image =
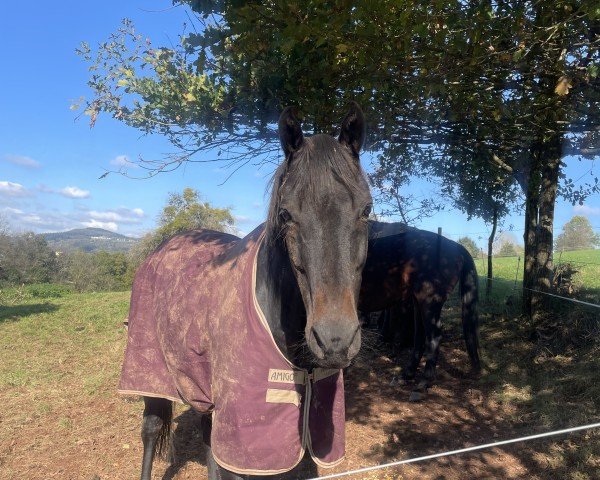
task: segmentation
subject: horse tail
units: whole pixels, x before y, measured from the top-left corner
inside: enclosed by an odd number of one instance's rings
[[[462,307],[462,323],[467,352],[468,352],[473,370],[478,371],[481,369],[481,364],[479,354],[478,325],[478,313],[477,309],[478,299],[478,287],[479,283],[476,269],[474,261],[471,255],[463,247],[463,258],[465,259],[460,276],[460,291]]]
[[[155,454],[155,456],[166,460],[171,454],[172,423],[173,419],[173,403],[175,402],[165,400],[161,405],[159,415],[162,421],[162,425],[159,432]]]

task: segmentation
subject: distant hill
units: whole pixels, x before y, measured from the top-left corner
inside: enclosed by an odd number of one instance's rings
[[[64,232],[48,233],[42,234],[46,239],[50,247],[57,251],[68,251],[81,250],[87,252],[105,251],[114,252],[127,252],[139,240],[100,228],[82,228],[80,229],[75,229]]]

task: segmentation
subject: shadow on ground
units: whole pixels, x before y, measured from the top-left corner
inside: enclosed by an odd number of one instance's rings
[[[584,324],[582,314],[572,316],[578,321],[579,337],[588,339],[588,345],[581,345],[573,338],[564,343],[565,333],[554,328],[552,339],[534,335],[535,330],[503,303],[496,305],[483,305],[481,336],[484,370],[480,377],[471,375],[460,323],[460,307],[456,304],[446,307],[441,317],[445,325],[435,385],[420,402],[408,402],[412,386],[392,386],[392,380],[408,359],[408,349],[401,351],[397,359],[393,359],[391,350],[383,345],[364,353],[346,373],[346,398],[347,420],[359,426],[362,432],[383,432],[380,441],[359,447],[365,464],[380,464],[583,424],[598,416],[598,399],[594,398],[599,380],[596,356],[589,354],[599,349],[590,345],[590,332],[597,331]],[[589,433],[513,445],[497,449],[415,464],[411,473],[428,478],[529,478],[533,479],[560,478],[598,478],[589,476],[600,449],[597,435]],[[388,470],[381,473],[399,473],[405,470]]]
[[[0,323],[5,322],[18,321],[25,317],[36,314],[53,312],[59,309],[59,306],[49,303],[41,303],[39,304],[28,304],[9,306],[0,306]]]

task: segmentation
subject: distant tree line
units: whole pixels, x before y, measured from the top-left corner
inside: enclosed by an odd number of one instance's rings
[[[47,283],[59,283],[71,285],[75,291],[121,290],[129,288],[131,282],[129,272],[131,262],[126,254],[119,252],[107,252],[103,251],[91,253],[81,251],[65,252],[57,252],[49,246],[43,235],[28,232],[19,234],[4,234],[0,236],[0,287],[28,284]]]
[[[600,244],[600,234],[595,232],[588,218],[578,215],[576,215],[563,225],[562,232],[556,237],[555,246],[555,250],[560,251],[587,250],[597,248]],[[524,251],[523,247],[516,242],[516,238],[508,232],[504,232],[498,237],[494,252],[494,256],[499,257],[505,257],[523,255]],[[464,246],[474,259],[484,255],[473,239],[467,236],[464,236],[458,239],[458,243]]]
[[[58,283],[70,285],[75,291],[115,291],[129,289],[138,266],[156,247],[169,238],[184,231],[199,228],[206,228],[235,233],[234,219],[229,208],[222,209],[211,207],[209,203],[200,201],[200,194],[195,189],[187,188],[181,193],[171,193],[158,222],[158,228],[147,234],[128,253],[103,251],[95,252],[86,252],[79,250],[68,252],[58,252],[50,247],[44,236],[30,232],[16,234],[11,233],[6,223],[0,219],[0,288],[25,284],[50,283]]]

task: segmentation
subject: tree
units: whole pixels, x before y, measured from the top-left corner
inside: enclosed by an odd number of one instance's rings
[[[562,233],[558,235],[555,244],[555,248],[562,251],[569,250],[590,249],[594,248],[600,244],[600,235],[595,233],[588,219],[583,216],[574,216],[571,220],[564,225]]]
[[[147,133],[165,133],[178,150],[174,155],[146,165],[153,172],[168,170],[210,149],[230,150],[226,161],[239,165],[257,158],[256,152],[274,152],[277,148],[274,121],[282,105],[297,104],[307,127],[316,132],[332,132],[346,100],[355,99],[367,107],[372,150],[380,152],[379,167],[383,175],[398,180],[398,172],[412,171],[424,176],[443,176],[447,169],[465,170],[470,183],[483,171],[483,186],[491,186],[493,177],[501,177],[502,192],[519,187],[526,198],[524,284],[528,289],[545,290],[550,286],[554,201],[559,194],[576,203],[598,188],[597,180],[579,185],[565,178],[560,185],[562,158],[568,154],[592,156],[598,153],[599,46],[599,12],[596,1],[434,2],[394,1],[360,2],[215,2],[187,0],[194,11],[202,28],[183,34],[181,47],[155,48],[135,33],[130,22],[99,49],[95,58],[87,44],[80,50],[94,69],[90,82],[95,97],[86,103],[92,123],[102,110]],[[526,304],[532,314],[540,307],[540,296],[530,297],[527,289]]]
[[[508,257],[517,256],[517,252],[514,244],[508,241],[506,241],[502,243],[498,253],[498,256],[503,257]]]
[[[180,193],[170,193],[168,200],[159,218],[157,229],[145,235],[138,244],[133,247],[130,253],[129,269],[127,275],[128,281],[132,281],[136,269],[146,257],[162,243],[177,234],[187,231],[202,228],[235,233],[235,221],[230,208],[216,208],[211,206],[209,202],[201,202],[199,192],[194,189],[187,187]]]
[[[3,235],[0,241],[0,279],[9,284],[32,283],[41,283],[48,282],[55,276],[57,261],[55,252],[49,247],[44,237],[31,232],[27,232],[19,235]]]
[[[5,215],[1,214],[0,215],[0,236],[5,237],[3,236],[8,236],[10,233],[10,228],[9,223]]]
[[[480,251],[476,244],[474,240],[469,237],[465,236],[458,239],[458,243],[465,247],[469,253],[474,259],[478,258]]]
[[[200,228],[210,229],[220,231],[228,231],[233,229],[235,222],[229,208],[222,209],[213,207],[207,202],[200,202],[199,193],[190,187],[183,189],[183,193],[170,193],[167,204],[164,208],[160,217],[157,232],[163,239],[169,238],[178,233],[189,230]]]

